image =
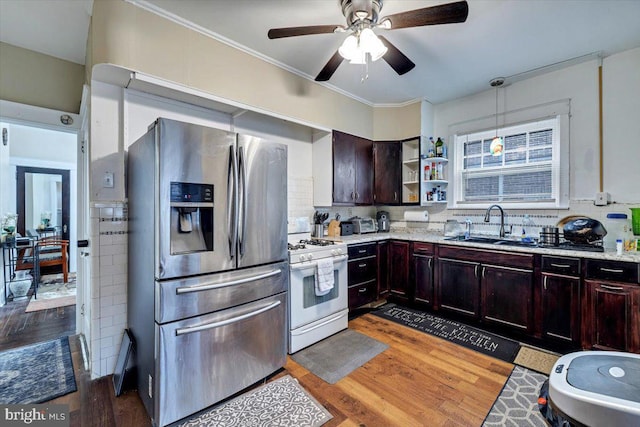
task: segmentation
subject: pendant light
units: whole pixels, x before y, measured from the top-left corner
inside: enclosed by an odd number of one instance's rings
[[[495,118],[496,124],[495,128],[497,133],[491,142],[489,149],[491,156],[498,156],[502,155],[503,150],[504,146],[502,138],[498,136],[498,88],[504,84],[505,79],[502,77],[491,79],[490,84],[491,86],[496,88],[495,99],[495,111],[496,109]]]

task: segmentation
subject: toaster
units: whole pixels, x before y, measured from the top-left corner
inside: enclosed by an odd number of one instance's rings
[[[353,232],[357,234],[372,233],[377,232],[377,224],[374,219],[369,217],[365,218],[354,217],[350,220],[353,224]]]

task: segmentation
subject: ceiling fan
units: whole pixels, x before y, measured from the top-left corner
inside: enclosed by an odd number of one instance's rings
[[[421,26],[465,22],[468,15],[468,5],[466,1],[461,1],[413,10],[386,16],[379,20],[379,15],[383,6],[383,0],[340,0],[342,12],[346,19],[348,25],[325,25],[277,28],[268,30],[268,38],[273,39],[306,35],[333,33],[350,33],[341,46],[315,78],[316,81],[328,81],[345,58],[351,63],[364,64],[369,60],[375,61],[380,58],[384,59],[399,75],[403,75],[415,67],[413,62],[385,38],[372,32],[374,28],[389,30]]]

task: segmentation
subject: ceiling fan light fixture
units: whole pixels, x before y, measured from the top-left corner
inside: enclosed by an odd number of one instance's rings
[[[353,64],[366,64],[367,54],[369,54],[373,62],[381,58],[387,52],[387,48],[380,40],[370,28],[365,28],[356,36],[352,34],[346,38],[338,50],[341,56]]]

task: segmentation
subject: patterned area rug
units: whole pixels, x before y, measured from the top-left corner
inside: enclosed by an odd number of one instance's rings
[[[528,426],[537,427],[546,427],[547,425],[539,411],[537,401],[541,386],[548,377],[519,366],[515,366],[504,387],[484,421],[483,427],[502,427],[506,426],[519,427],[524,427]]]
[[[387,304],[377,310],[370,313],[395,322],[450,341],[459,345],[508,362],[512,362],[520,348],[520,343],[467,325],[429,314],[423,311],[391,304]]]
[[[55,274],[42,276],[37,292],[37,298],[32,296],[30,301],[26,308],[25,312],[30,312],[72,305],[76,305],[76,277],[75,273],[70,273],[68,277],[68,282],[64,283],[62,274]]]
[[[215,408],[199,415],[180,425],[180,427],[265,427],[269,426],[314,427],[320,426],[334,417],[299,385],[295,379],[288,375],[279,379],[261,386]]]
[[[13,349],[0,353],[0,404],[29,404],[42,403],[77,390],[69,345],[68,337],[63,337],[59,339]]]

